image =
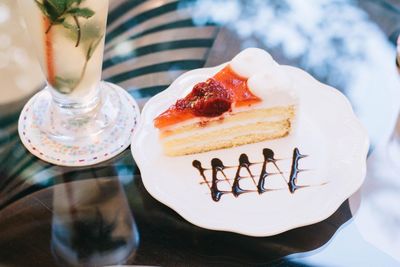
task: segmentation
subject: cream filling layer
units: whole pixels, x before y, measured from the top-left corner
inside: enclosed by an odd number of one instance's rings
[[[191,147],[201,147],[205,145],[227,141],[232,140],[230,139],[241,137],[239,136],[252,135],[271,135],[275,133],[283,131],[283,129],[269,129],[271,130],[256,131],[252,130],[234,134],[228,136],[224,136],[224,138],[217,139],[213,139],[212,141],[205,139],[204,140],[188,144],[186,143],[182,145],[178,145],[168,146],[167,144],[166,148],[170,151],[177,151]]]

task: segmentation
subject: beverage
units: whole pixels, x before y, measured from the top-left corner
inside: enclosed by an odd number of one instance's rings
[[[96,94],[96,89],[100,80],[103,54],[105,31],[108,8],[108,0],[19,0],[22,11],[35,49],[53,95],[56,101],[61,99],[65,102],[74,103],[84,102],[88,98],[93,98]]]
[[[108,8],[109,0],[19,0],[20,8],[32,41],[32,46],[36,53],[47,81],[47,86],[28,101],[21,113],[19,121],[19,134],[22,142],[31,153],[44,160],[58,165],[73,166],[86,166],[98,163],[109,159],[126,149],[130,143],[131,137],[138,120],[139,110],[137,104],[125,90],[113,84],[101,81],[101,74]]]

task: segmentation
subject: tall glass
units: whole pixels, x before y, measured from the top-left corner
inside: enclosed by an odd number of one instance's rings
[[[32,105],[33,115],[34,122],[43,134],[54,142],[59,142],[55,146],[64,145],[68,150],[68,146],[91,143],[96,144],[107,139],[109,143],[117,129],[115,124],[117,120],[121,120],[121,112],[133,112],[131,103],[126,102],[126,97],[116,86],[101,81],[102,62],[109,0],[19,0],[20,8],[35,50],[47,80],[46,93],[39,94]],[[131,138],[126,133],[123,138]],[[118,148],[110,148],[109,151],[114,151]]]

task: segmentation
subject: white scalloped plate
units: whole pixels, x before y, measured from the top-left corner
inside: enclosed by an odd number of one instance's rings
[[[185,95],[197,83],[205,80],[220,70],[224,65],[216,67],[193,70],[182,75],[166,90],[149,100],[143,109],[141,122],[133,138],[132,153],[141,171],[143,183],[150,194],[155,198],[176,211],[189,222],[204,228],[235,232],[252,236],[271,236],[298,227],[315,223],[325,219],[335,212],[340,205],[362,185],[366,171],[366,159],[369,143],[366,131],[355,116],[347,99],[337,90],[318,82],[307,73],[294,67],[283,66],[292,78],[300,101],[296,129],[289,137],[226,149],[179,157],[168,157],[163,154],[157,131],[153,125],[153,119],[175,102],[177,98]],[[237,165],[240,153],[246,153],[252,162],[263,161],[262,148],[271,148],[275,153],[275,157],[281,159],[277,163],[287,179],[289,175],[293,151],[295,147],[308,156],[299,161],[299,167],[306,170],[299,173],[297,184],[309,186],[297,190],[292,194],[281,176],[277,174],[269,177],[266,183],[267,188],[281,189],[260,194],[256,192],[243,194],[236,198],[231,194],[224,194],[218,203],[212,200],[210,191],[197,170],[192,165],[193,160],[199,160],[204,167],[210,167],[211,158],[219,158],[228,166]],[[250,190],[253,185],[251,179],[242,179],[241,186]],[[251,170],[257,177],[261,170],[261,164],[251,165]],[[227,169],[228,178],[233,178],[236,169]],[[221,182],[218,187],[229,189],[227,182]],[[207,179],[211,180],[211,172],[206,170]],[[266,170],[276,172],[272,165]]]

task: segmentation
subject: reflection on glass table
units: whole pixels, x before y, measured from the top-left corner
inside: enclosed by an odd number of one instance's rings
[[[53,196],[53,207],[51,248],[54,256],[58,262],[67,264],[73,266],[104,265],[117,263],[126,261],[129,255],[133,254],[137,248],[139,238],[135,223],[128,205],[126,198],[119,180],[116,178],[111,179],[103,178],[69,182],[60,180],[60,184],[54,187]]]
[[[150,97],[166,88],[178,75],[195,68],[220,64],[248,46],[257,46],[268,49],[279,62],[298,66],[312,73],[316,78],[337,88],[348,96],[356,112],[368,130],[372,141],[372,148],[369,160],[369,174],[361,191],[347,201],[329,218],[316,224],[292,230],[276,236],[261,238],[255,238],[224,232],[212,231],[196,227],[150,196],[144,188],[139,172],[128,150],[106,163],[87,168],[60,168],[36,159],[23,148],[16,131],[16,122],[26,96],[0,105],[0,266],[53,266],[95,261],[101,257],[115,260],[109,264],[173,266],[394,266],[400,265],[397,206],[399,193],[397,180],[387,178],[387,171],[397,175],[397,169],[376,167],[380,161],[386,162],[386,146],[393,130],[398,114],[400,94],[399,77],[394,64],[395,48],[388,38],[400,29],[400,4],[395,0],[336,1],[254,0],[199,0],[195,1],[157,0],[111,0],[108,20],[103,67],[103,78],[123,87],[143,105]],[[13,2],[2,1],[0,5],[0,25],[17,25],[4,15]],[[0,61],[0,84],[4,85],[4,72]],[[79,232],[84,231],[90,239],[83,239]],[[0,89],[0,99],[4,100],[4,90]],[[9,91],[17,90],[17,83]],[[70,200],[77,205],[69,206]],[[123,251],[114,254],[109,251]]]

